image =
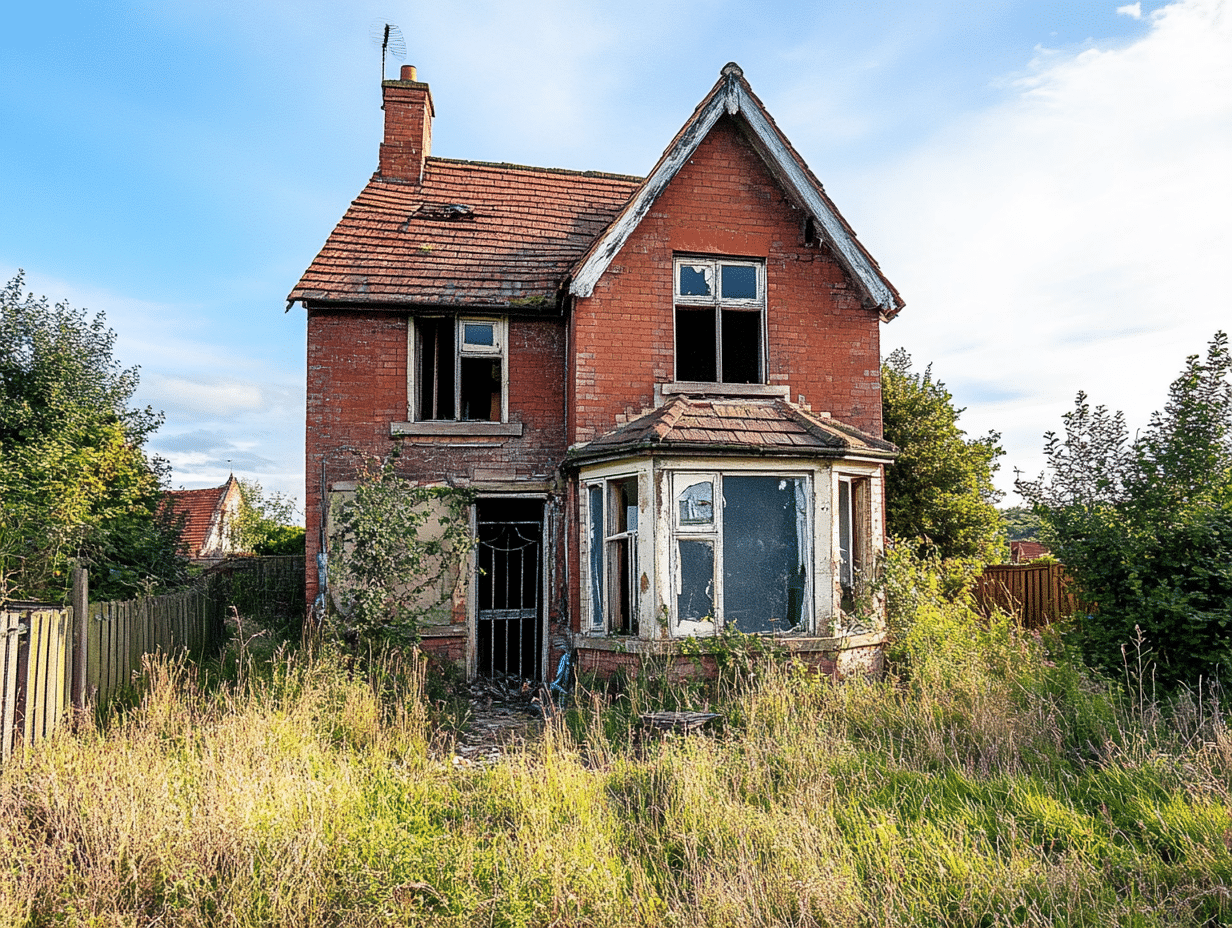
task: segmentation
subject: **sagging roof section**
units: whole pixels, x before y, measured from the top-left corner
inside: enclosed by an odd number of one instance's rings
[[[287,299],[322,304],[386,304],[391,307],[424,304],[528,312],[557,311],[557,292],[571,267],[623,206],[641,179],[627,176],[453,160],[428,157],[421,185],[410,185],[373,177],[347,211]]]
[[[568,453],[568,460],[575,464],[645,452],[715,453],[834,458],[856,457],[888,461],[894,458],[898,449],[891,443],[834,419],[820,416],[784,399],[707,398],[682,396]]]
[[[612,223],[574,268],[569,292],[578,297],[589,297],[599,279],[659,196],[691,156],[724,112],[743,122],[757,151],[791,198],[812,216],[819,234],[860,289],[867,304],[877,309],[883,319],[890,320],[903,308],[903,300],[856,237],[818,181],[779,129],[745,80],[741,69],[733,62],[723,67],[719,80],[669,146],[657,164]]]

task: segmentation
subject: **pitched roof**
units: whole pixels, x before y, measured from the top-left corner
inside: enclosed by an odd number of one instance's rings
[[[724,452],[801,457],[872,457],[890,461],[898,451],[894,445],[837,420],[816,415],[785,399],[703,398],[681,395],[653,411],[569,452],[568,458],[573,463],[646,451],[672,451],[714,454]]]
[[[861,290],[867,304],[876,308],[884,319],[892,319],[904,306],[903,300],[859,241],[819,182],[752,91],[739,66],[731,62],[723,67],[718,81],[668,147],[656,165],[606,231],[574,267],[569,292],[582,297],[589,296],[604,271],[660,195],[724,112],[732,116],[746,129],[751,142],[788,195],[814,219],[816,230]]]
[[[641,178],[618,175],[433,158],[427,158],[422,185],[393,182],[375,175],[355,200],[289,296],[288,301],[405,305],[418,303],[451,306],[556,311],[558,290],[568,271],[623,206]]]
[[[167,491],[165,495],[169,501],[176,516],[185,515],[185,522],[181,537],[182,544],[190,556],[196,556],[201,550],[206,541],[216,513],[230,485],[230,480],[221,487],[201,489]]]

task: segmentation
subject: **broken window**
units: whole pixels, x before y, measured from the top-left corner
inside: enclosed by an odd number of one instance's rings
[[[812,531],[807,478],[798,476],[721,473],[704,475],[678,473],[674,478],[673,574],[676,635],[708,635],[723,627],[747,633],[784,633],[804,631],[811,614],[811,545]]]
[[[764,337],[765,263],[731,259],[677,258],[675,264],[676,380],[733,383],[765,383]]]
[[[589,578],[591,627],[597,631],[606,630],[613,634],[637,635],[639,628],[637,602],[639,576],[638,557],[639,491],[637,477],[624,477],[593,484],[588,489],[589,525]]]
[[[503,393],[503,375],[506,361],[504,321],[495,319],[472,319],[456,317],[431,317],[414,319],[414,352],[416,365],[414,410],[417,421],[448,420],[504,422]]]

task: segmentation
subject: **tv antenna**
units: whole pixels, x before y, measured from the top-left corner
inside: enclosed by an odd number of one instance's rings
[[[382,20],[376,20],[372,24],[370,33],[373,43],[381,47],[381,82],[385,80],[387,53],[400,61],[404,60],[406,56],[406,46],[404,38],[398,25]]]

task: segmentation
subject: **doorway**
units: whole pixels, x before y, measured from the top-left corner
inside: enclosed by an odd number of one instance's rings
[[[543,502],[539,500],[515,499],[480,499],[477,506],[477,574],[475,578],[477,618],[476,662],[477,674],[483,677],[506,675],[523,680],[540,681],[542,677],[541,654],[543,641],[542,600],[543,572]]]

